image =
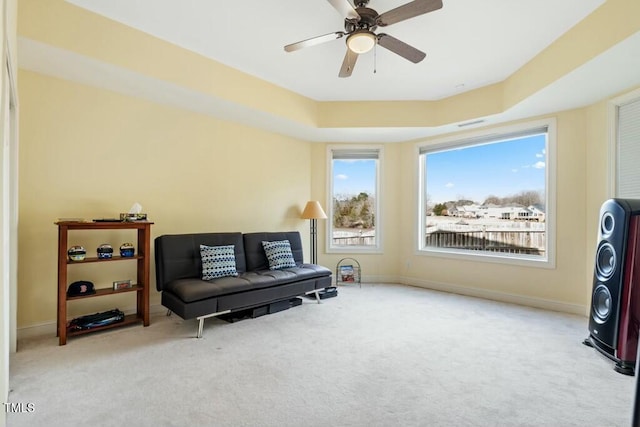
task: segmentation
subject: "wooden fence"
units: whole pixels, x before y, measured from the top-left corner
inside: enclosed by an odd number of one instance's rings
[[[371,246],[375,245],[375,235],[363,236],[356,235],[354,236],[349,236],[333,237],[333,245],[338,246]]]
[[[509,253],[544,255],[546,246],[546,232],[542,230],[505,230],[491,231],[487,230],[465,231],[451,231],[437,230],[426,233],[425,242],[426,246],[442,248],[448,248]]]
[[[546,247],[546,231],[525,229],[521,230],[502,230],[471,230],[463,231],[441,230],[427,231],[425,238],[425,245],[432,247],[471,250],[523,254],[544,255]],[[370,231],[364,235],[352,234],[332,237],[334,246],[375,246],[375,235]]]

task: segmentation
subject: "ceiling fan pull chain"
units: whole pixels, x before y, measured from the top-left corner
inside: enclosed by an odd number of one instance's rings
[[[374,68],[373,73],[376,74],[377,70],[377,40],[376,38],[376,42],[374,45]]]

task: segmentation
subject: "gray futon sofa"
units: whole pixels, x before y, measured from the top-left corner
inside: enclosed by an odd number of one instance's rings
[[[202,338],[204,319],[285,300],[304,295],[314,293],[318,302],[320,301],[318,292],[330,286],[332,281],[331,272],[328,268],[313,264],[304,264],[300,233],[299,232],[274,232],[244,233],[234,232],[163,235],[154,239],[155,251],[156,287],[161,293],[161,304],[185,320],[194,318],[199,320],[197,337]],[[200,245],[214,247],[233,246],[237,276],[219,277],[204,281]],[[272,270],[262,242],[289,241],[296,267],[288,267]]]

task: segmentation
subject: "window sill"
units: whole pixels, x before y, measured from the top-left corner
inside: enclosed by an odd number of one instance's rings
[[[538,257],[523,255],[506,255],[498,253],[470,253],[466,251],[453,250],[429,248],[430,249],[421,249],[416,252],[416,255],[423,256],[430,256],[455,260],[461,260],[479,262],[495,263],[500,264],[549,269],[555,269],[555,261],[554,257]]]
[[[357,247],[337,247],[329,248],[325,253],[332,254],[382,254],[383,252],[382,248],[376,247],[371,248],[367,247],[355,246]]]

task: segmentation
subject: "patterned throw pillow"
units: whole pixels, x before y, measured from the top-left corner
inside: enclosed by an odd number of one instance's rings
[[[292,267],[297,267],[292,252],[290,243],[287,239],[282,241],[262,241],[262,244],[269,263],[270,270],[274,270]]]
[[[200,245],[201,258],[202,262],[202,280],[210,280],[215,278],[231,276],[239,276],[236,267],[235,252],[234,245],[220,246],[212,246]]]

